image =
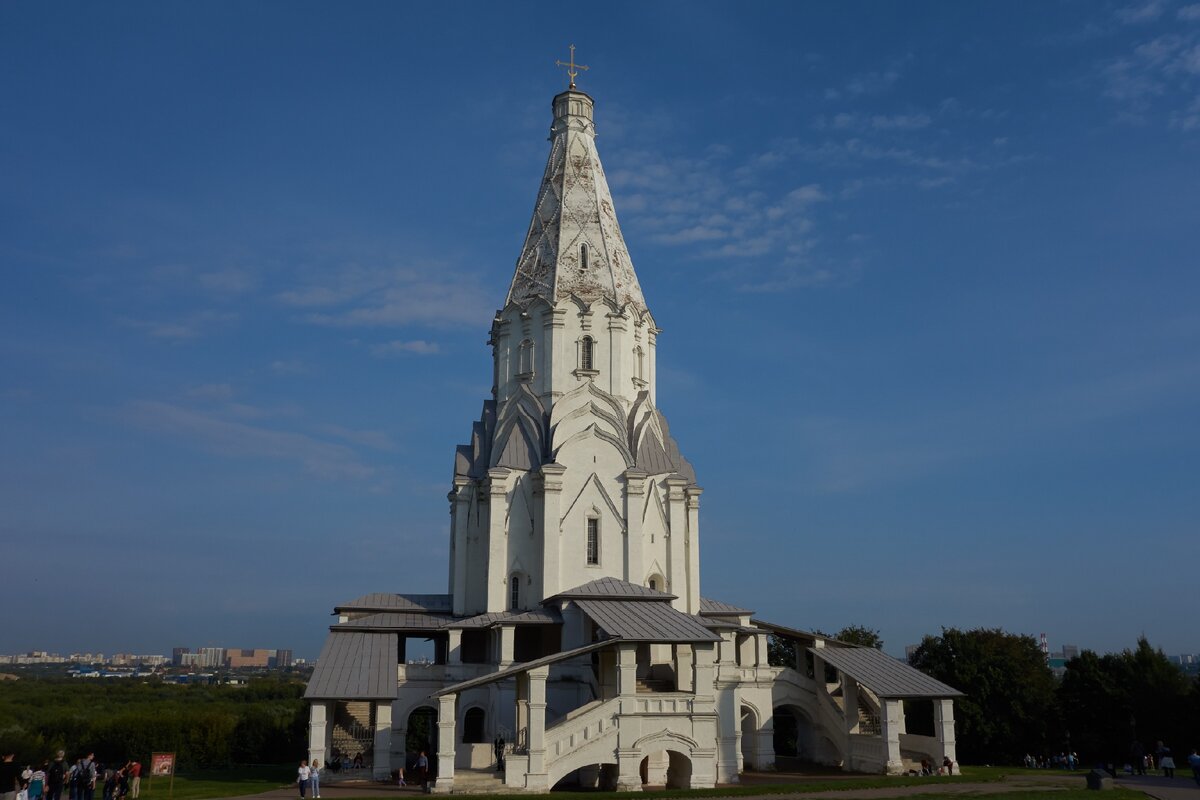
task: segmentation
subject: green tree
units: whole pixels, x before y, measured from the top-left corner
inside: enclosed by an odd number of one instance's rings
[[[878,630],[873,629],[860,625],[849,625],[838,631],[833,637],[843,642],[865,647],[872,647],[876,649],[883,649],[883,640]]]
[[[1026,752],[1047,752],[1057,730],[1056,682],[1036,642],[1032,637],[1007,633],[998,629],[965,630],[943,629],[941,636],[926,636],[912,658],[913,666],[966,693],[955,701],[956,732],[959,754],[964,761],[978,763],[1018,763]]]

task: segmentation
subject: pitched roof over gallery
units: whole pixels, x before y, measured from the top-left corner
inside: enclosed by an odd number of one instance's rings
[[[583,585],[567,590],[546,599],[545,603],[562,600],[590,599],[650,601],[668,601],[676,599],[675,595],[640,586],[614,577],[603,577]]]
[[[573,295],[589,302],[604,298],[619,307],[628,305],[646,314],[647,308],[615,214],[612,198],[594,141],[593,99],[585,93],[570,88],[553,99],[552,145],[527,236],[517,263],[506,303],[527,304],[539,296],[552,304]]]

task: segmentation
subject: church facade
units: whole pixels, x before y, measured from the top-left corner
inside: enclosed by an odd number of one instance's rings
[[[545,791],[567,783],[633,790],[649,784],[700,788],[737,782],[744,769],[771,770],[780,761],[837,764],[849,770],[898,774],[922,760],[954,762],[953,689],[873,649],[854,647],[803,630],[759,620],[747,609],[704,597],[700,588],[700,485],[656,404],[656,327],[626,247],[596,146],[593,99],[573,85],[552,100],[551,148],[531,221],[505,302],[492,321],[493,391],[454,460],[447,593],[435,595],[376,592],[340,605],[305,695],[310,704],[309,757],[329,764],[360,755],[364,768],[329,775],[385,779],[427,753],[434,792]],[[407,661],[406,642],[433,640],[433,663]],[[922,731],[907,731],[904,703],[922,710]]]

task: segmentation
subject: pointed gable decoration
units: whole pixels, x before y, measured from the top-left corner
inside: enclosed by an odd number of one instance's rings
[[[553,98],[554,119],[551,130],[551,150],[528,231],[506,302],[524,305],[539,297],[552,303],[574,296],[590,303],[604,298],[618,307],[630,306],[642,313],[648,311],[616,217],[612,198],[594,141],[593,99],[582,91],[568,90]]]

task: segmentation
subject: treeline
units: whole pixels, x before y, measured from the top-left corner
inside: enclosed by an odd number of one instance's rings
[[[306,708],[303,700],[304,682],[278,678],[260,678],[241,686],[171,685],[152,679],[143,683],[132,680],[30,679],[0,682],[0,752],[15,752],[19,763],[31,763],[49,758],[60,748],[72,759],[92,751],[101,762],[117,762],[133,758],[148,763],[151,751],[175,752],[181,769],[219,767],[235,764],[267,764],[293,761],[306,748]]]
[[[1100,656],[1090,650],[1067,662],[1065,675],[1059,680],[1048,667],[1035,639],[990,629],[970,630],[944,629],[940,636],[926,636],[911,660],[914,666],[967,694],[955,701],[957,752],[963,763],[1019,764],[1026,753],[1038,757],[1076,751],[1083,765],[1114,764],[1119,770],[1129,759],[1132,743],[1138,740],[1150,753],[1159,739],[1171,748],[1178,764],[1183,762],[1192,747],[1200,747],[1200,678],[1190,679],[1143,637],[1132,650]]]

